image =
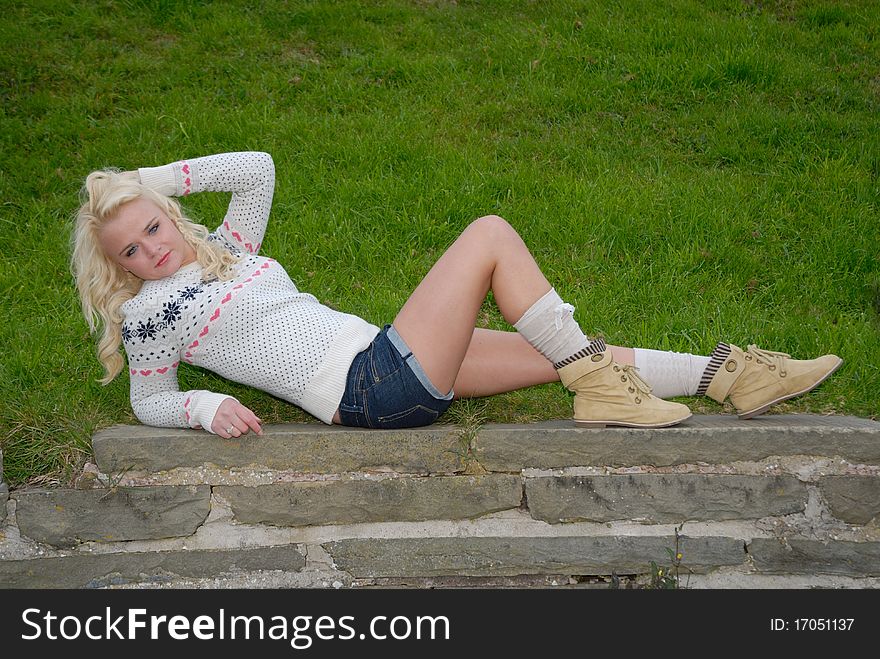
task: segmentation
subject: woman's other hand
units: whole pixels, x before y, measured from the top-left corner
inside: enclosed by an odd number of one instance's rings
[[[233,398],[227,398],[219,406],[212,422],[211,429],[215,434],[225,438],[234,438],[248,433],[252,430],[262,436],[261,420],[248,408]]]

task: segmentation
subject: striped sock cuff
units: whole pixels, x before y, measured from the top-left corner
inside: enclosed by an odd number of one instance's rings
[[[706,367],[701,377],[700,383],[696,392],[696,396],[704,396],[711,382],[721,365],[729,355],[731,351],[729,344],[723,342],[719,342],[711,354],[709,363]]]
[[[590,340],[590,341],[587,347],[566,358],[561,361],[554,364],[554,368],[559,369],[580,359],[589,355],[600,353],[606,350],[606,345],[603,340],[598,338]]]

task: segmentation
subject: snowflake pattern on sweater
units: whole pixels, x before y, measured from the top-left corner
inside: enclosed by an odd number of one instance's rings
[[[124,323],[122,327],[122,337],[124,342],[133,343],[135,339],[139,339],[142,344],[148,339],[155,339],[158,332],[167,329],[173,331],[176,322],[181,318],[182,310],[188,308],[184,303],[190,300],[194,300],[198,294],[202,292],[204,287],[202,283],[191,286],[187,286],[178,292],[177,298],[163,304],[162,310],[155,313],[155,319],[138,320],[135,328],[130,327],[129,323]]]
[[[176,372],[181,361],[204,367],[228,379],[259,388],[302,407],[329,424],[343,392],[347,370],[355,355],[369,345],[379,329],[357,317],[331,310],[308,294],[300,292],[277,261],[258,255],[269,216],[274,186],[274,166],[268,154],[249,152],[221,154],[139,170],[142,182],[168,195],[183,195],[207,190],[233,192],[227,215],[210,237],[240,257],[231,281],[204,281],[198,262],[183,267],[168,278],[144,282],[140,293],[123,305],[122,338],[128,357],[133,412],[145,425],[210,428],[216,409],[228,396],[204,390],[179,391]]]

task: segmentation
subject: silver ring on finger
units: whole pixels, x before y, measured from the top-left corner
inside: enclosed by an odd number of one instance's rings
[[[224,431],[228,434],[232,434],[232,430],[234,429],[234,426],[231,426]]]

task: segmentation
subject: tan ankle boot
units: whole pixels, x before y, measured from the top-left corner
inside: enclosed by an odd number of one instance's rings
[[[722,404],[728,396],[737,410],[739,418],[747,419],[761,414],[774,404],[810,391],[830,376],[844,361],[832,353],[812,360],[792,360],[789,354],[764,350],[750,344],[746,353],[733,344],[719,344],[712,356],[721,355],[721,360],[705,394]],[[729,348],[729,355],[723,356],[725,348]]]
[[[687,406],[663,400],[651,395],[649,386],[638,375],[634,367],[613,362],[610,348],[602,352],[586,356],[558,369],[561,381],[570,390],[576,393],[574,404],[574,419],[577,424],[592,427],[619,426],[653,428],[674,425],[690,417],[692,413]]]

